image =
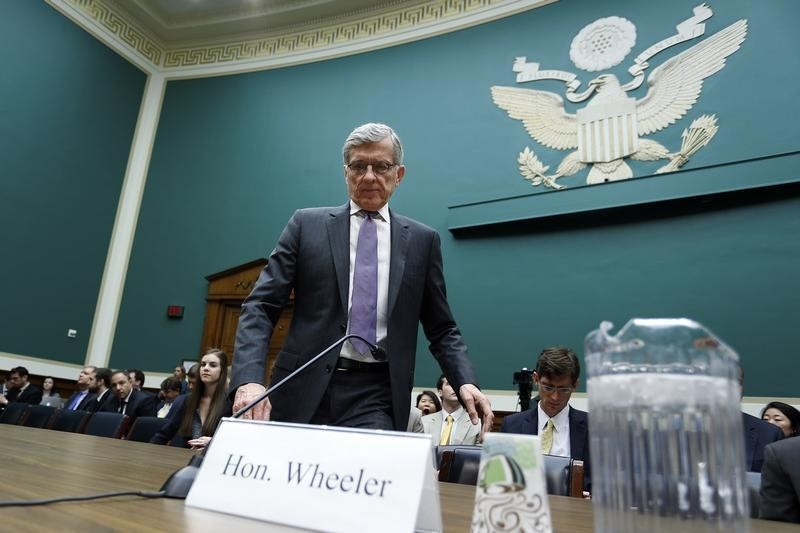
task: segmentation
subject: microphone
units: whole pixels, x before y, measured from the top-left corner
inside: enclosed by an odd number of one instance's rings
[[[357,339],[365,343],[370,349],[371,354],[374,359],[379,362],[384,362],[388,360],[388,354],[384,348],[372,343],[360,336],[355,334],[348,334],[338,340],[291,373],[279,382],[267,389],[253,401],[232,415],[232,418],[239,418],[281,387],[295,376],[327,354],[339,345],[352,338]]]
[[[368,346],[374,359],[379,362],[387,362],[388,354],[383,347],[373,344],[362,337],[354,334],[348,334],[335,342],[277,383],[266,390],[254,400],[234,414],[231,418],[238,418],[242,416],[309,366],[349,339],[354,338],[362,341]],[[164,496],[171,498],[185,499],[194,481],[204,457],[207,446],[201,453],[192,457],[188,465],[173,473],[159,490],[164,491]]]

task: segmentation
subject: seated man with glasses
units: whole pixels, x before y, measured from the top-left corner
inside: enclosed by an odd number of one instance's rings
[[[588,417],[586,412],[575,409],[567,404],[578,383],[580,374],[580,364],[574,352],[566,347],[545,348],[539,356],[533,376],[534,382],[538,387],[539,401],[528,410],[505,417],[501,426],[500,432],[511,433],[540,435],[542,450],[545,454],[571,457],[584,462],[584,484],[587,491],[591,485],[589,449]]]

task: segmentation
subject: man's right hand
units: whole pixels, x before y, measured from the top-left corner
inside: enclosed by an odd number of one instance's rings
[[[234,414],[246,406],[253,401],[266,390],[264,386],[256,383],[249,383],[238,387],[236,392],[233,407]],[[242,416],[243,419],[264,420],[269,420],[271,409],[271,404],[268,398],[260,402],[249,411]]]

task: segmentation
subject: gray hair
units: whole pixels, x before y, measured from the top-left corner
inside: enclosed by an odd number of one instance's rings
[[[392,128],[387,125],[379,123],[368,123],[355,128],[348,136],[343,147],[343,159],[345,164],[348,164],[350,153],[354,148],[364,144],[379,142],[391,136],[394,149],[394,163],[398,165],[402,164],[403,154],[403,150],[401,142],[399,138]]]

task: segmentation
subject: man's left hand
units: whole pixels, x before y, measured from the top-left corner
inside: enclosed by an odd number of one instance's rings
[[[489,399],[475,386],[471,384],[463,384],[459,390],[459,395],[470,417],[472,424],[477,424],[480,420],[482,424],[479,439],[483,443],[484,434],[492,428],[494,416]]]

